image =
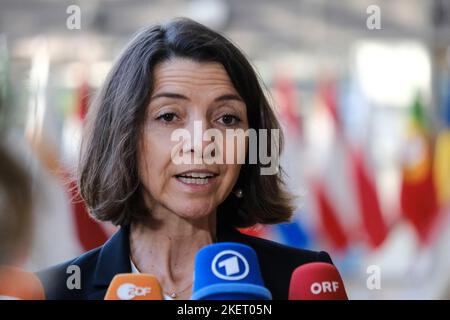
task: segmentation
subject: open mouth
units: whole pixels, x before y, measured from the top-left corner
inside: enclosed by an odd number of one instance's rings
[[[207,184],[218,175],[213,173],[193,172],[187,172],[189,173],[178,174],[180,175],[175,175],[176,178],[182,182],[186,184],[190,184],[201,185]]]

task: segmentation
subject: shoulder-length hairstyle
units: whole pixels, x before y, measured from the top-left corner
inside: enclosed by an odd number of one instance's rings
[[[216,62],[223,65],[235,88],[246,104],[250,129],[281,129],[279,124],[260,83],[259,78],[249,62],[236,46],[223,36],[196,22],[185,18],[173,20],[166,24],[149,27],[142,30],[130,41],[114,65],[88,112],[88,122],[82,144],[79,173],[79,185],[81,194],[93,216],[99,220],[110,221],[116,225],[126,225],[133,221],[137,221],[151,214],[144,204],[142,193],[143,188],[139,179],[137,155],[138,145],[141,138],[143,123],[153,87],[153,72],[157,64],[175,57],[188,58],[198,62]],[[293,213],[292,197],[285,189],[281,170],[276,175],[260,175],[261,164],[250,164],[246,162],[242,167],[236,186],[242,189],[244,198],[237,198],[233,193],[216,209],[221,222],[236,227],[249,227],[258,223],[271,224],[288,221]],[[271,155],[271,130],[268,130],[267,149]],[[283,138],[280,133],[279,152],[282,148]]]

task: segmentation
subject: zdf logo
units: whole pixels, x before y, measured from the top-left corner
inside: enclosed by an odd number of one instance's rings
[[[224,250],[215,256],[212,262],[211,268],[214,275],[218,278],[225,280],[231,281],[235,281],[243,279],[249,274],[249,264],[243,255],[236,251],[232,250]]]
[[[334,293],[338,291],[339,289],[339,283],[336,281],[325,281],[321,282],[313,282],[310,288],[311,292],[312,293],[316,295],[323,293],[328,293],[326,292]]]
[[[149,287],[140,287],[135,285],[131,283],[125,283],[121,285],[120,285],[117,290],[117,295],[119,299],[124,300],[131,300],[135,298],[136,297],[144,296],[151,293],[151,288]]]

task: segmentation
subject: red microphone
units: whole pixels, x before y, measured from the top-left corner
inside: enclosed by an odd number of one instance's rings
[[[319,262],[315,262],[302,265],[296,268],[292,274],[290,283],[289,294],[289,300],[348,300],[344,285],[341,277],[335,266],[331,264]]]

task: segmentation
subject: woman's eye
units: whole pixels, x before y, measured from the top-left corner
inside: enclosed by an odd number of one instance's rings
[[[176,114],[172,112],[168,112],[170,113],[165,113],[161,115],[156,118],[157,120],[161,120],[165,122],[171,122],[176,118]]]
[[[240,118],[237,117],[233,115],[228,114],[219,118],[219,122],[220,122],[224,125],[225,125],[229,126],[234,125],[240,122],[241,121]]]

